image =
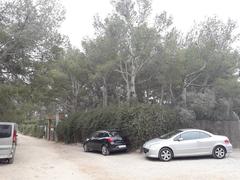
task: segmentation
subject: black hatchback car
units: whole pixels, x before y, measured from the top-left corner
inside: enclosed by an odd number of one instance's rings
[[[120,135],[118,131],[114,130],[110,131],[102,130],[103,131],[98,131],[92,134],[91,137],[87,138],[84,143],[83,146],[85,152],[92,151],[99,151],[104,155],[108,155],[112,152],[119,151],[127,151],[127,147],[125,142],[121,136]]]

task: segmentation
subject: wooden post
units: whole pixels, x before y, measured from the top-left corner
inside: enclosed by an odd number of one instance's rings
[[[51,129],[52,125],[52,121],[49,117],[48,122],[48,126],[47,139],[50,140],[51,140]]]

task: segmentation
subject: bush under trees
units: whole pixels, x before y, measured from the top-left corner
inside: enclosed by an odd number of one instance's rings
[[[60,123],[57,128],[58,139],[63,141],[66,143],[81,142],[92,133],[97,130],[116,129],[121,131],[122,136],[126,139],[129,146],[134,149],[140,147],[147,140],[153,138],[158,137],[163,134],[172,130],[182,127],[187,127],[189,126],[188,122],[184,122],[180,121],[176,110],[169,107],[162,107],[155,105],[138,105],[133,107],[125,106],[119,106],[112,107],[95,109],[88,112],[80,112],[75,114],[68,119]]]
[[[34,137],[43,138],[45,135],[45,130],[44,132],[45,125],[44,127],[43,122],[38,122],[38,123],[35,121],[31,122],[25,123],[19,125],[19,130],[22,134],[29,135]]]

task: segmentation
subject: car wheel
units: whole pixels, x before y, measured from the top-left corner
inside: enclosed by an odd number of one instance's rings
[[[216,146],[213,151],[213,157],[217,159],[223,159],[225,157],[226,153],[226,151],[224,147],[222,146]]]
[[[105,145],[102,146],[102,151],[101,151],[104,156],[111,154],[110,153],[108,147]]]
[[[14,157],[8,159],[8,164],[13,164],[14,160]]]
[[[162,148],[159,153],[159,159],[162,161],[170,161],[173,157],[173,153],[171,149],[167,148]]]
[[[88,148],[87,144],[84,144],[83,146],[84,152],[89,152],[89,148]]]

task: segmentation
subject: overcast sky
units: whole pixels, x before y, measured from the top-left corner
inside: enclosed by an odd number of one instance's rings
[[[153,14],[158,14],[162,12],[162,11],[166,11],[169,15],[173,16],[175,26],[181,31],[186,32],[191,28],[194,23],[194,21],[198,22],[202,20],[206,17],[216,15],[225,21],[229,18],[237,21],[240,26],[240,0],[152,0],[153,4]],[[94,33],[93,26],[93,15],[99,14],[103,19],[108,14],[112,12],[112,7],[110,3],[111,0],[61,0],[66,9],[66,19],[63,23],[60,31],[69,37],[72,44],[77,47],[81,48],[81,41],[84,37],[89,36],[91,37]]]

